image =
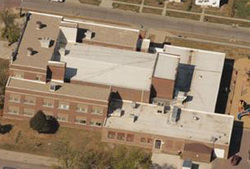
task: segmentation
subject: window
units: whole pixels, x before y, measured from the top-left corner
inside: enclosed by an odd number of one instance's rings
[[[19,114],[19,107],[11,106],[9,106],[8,110],[8,114],[15,114],[15,115]]]
[[[145,143],[146,143],[146,138],[142,137],[141,136],[140,142]]]
[[[42,75],[36,75],[36,76],[35,80],[40,81],[42,81]]]
[[[92,112],[92,113],[97,114],[103,114],[103,108],[102,107],[94,106],[93,105]]]
[[[79,112],[87,112],[88,110],[88,106],[86,105],[81,104],[77,104],[77,106],[76,111]]]
[[[102,125],[102,120],[100,119],[91,119],[90,125],[92,126],[101,127]]]
[[[18,78],[22,78],[23,80],[24,76],[24,72],[20,72],[16,71],[14,73],[14,77]]]
[[[69,109],[69,103],[67,102],[59,101],[59,107],[57,108],[67,110]]]
[[[132,134],[127,134],[127,136],[126,141],[131,142],[135,141],[134,140],[134,135]]]
[[[9,97],[9,101],[11,102],[15,102],[20,103],[20,95],[12,94],[10,94]]]
[[[36,100],[36,98],[31,96],[25,96],[24,101],[25,104],[29,104],[34,105]]]
[[[68,115],[66,114],[58,114],[57,116],[57,120],[63,122],[67,122],[68,120]]]
[[[45,107],[49,107],[53,108],[54,106],[54,101],[50,99],[44,99],[43,102],[43,106]]]
[[[161,149],[161,143],[162,145],[161,140],[155,140],[155,144],[154,148],[157,149]]]
[[[34,110],[33,109],[29,109],[25,108],[23,114],[25,116],[32,117],[34,114]]]
[[[115,139],[116,135],[116,133],[114,132],[110,132],[109,130],[108,134],[108,138],[111,139]]]
[[[125,134],[123,133],[118,133],[117,136],[117,140],[121,140],[124,141],[125,139]]]
[[[75,123],[77,124],[86,125],[86,117],[84,117],[76,116]]]

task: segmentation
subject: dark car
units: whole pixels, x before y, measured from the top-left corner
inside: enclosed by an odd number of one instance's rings
[[[9,167],[4,166],[3,169],[15,169],[17,168]]]
[[[238,165],[242,158],[239,156],[238,155],[234,155],[231,160],[231,165],[235,166]]]

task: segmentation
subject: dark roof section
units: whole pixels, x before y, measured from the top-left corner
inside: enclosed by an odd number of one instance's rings
[[[196,152],[196,153],[211,154],[212,152],[212,148],[209,147],[203,144],[197,143],[192,143],[188,144],[185,144],[184,149],[184,151]]]
[[[178,69],[177,76],[175,84],[175,90],[176,90],[184,92],[188,92],[190,89],[192,79],[195,66],[193,65],[183,64],[179,64]]]

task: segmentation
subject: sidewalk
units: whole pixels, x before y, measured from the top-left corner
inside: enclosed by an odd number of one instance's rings
[[[2,150],[0,148],[0,159],[5,160],[7,160],[12,161],[25,163],[39,165],[43,166],[47,166],[49,167],[54,164],[57,164],[58,162],[59,161],[55,158],[53,158],[42,156],[29,154],[25,153],[21,153],[12,151]]]

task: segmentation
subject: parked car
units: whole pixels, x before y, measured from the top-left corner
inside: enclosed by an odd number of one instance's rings
[[[231,165],[234,166],[238,165],[242,158],[240,156],[236,155],[234,155],[231,160]]]

